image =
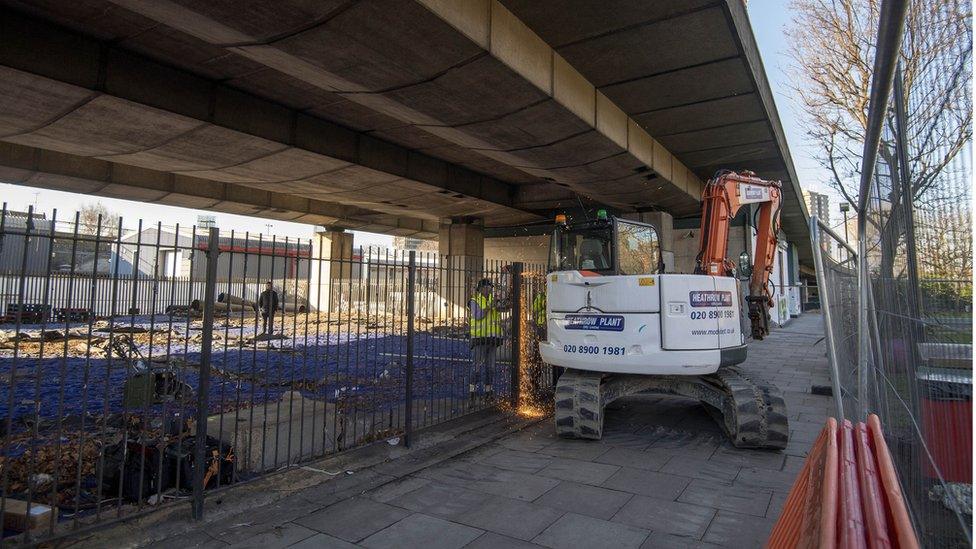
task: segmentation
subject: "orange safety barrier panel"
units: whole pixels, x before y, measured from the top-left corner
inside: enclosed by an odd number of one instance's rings
[[[828,418],[827,423],[812,448],[790,491],[779,519],[773,529],[766,545],[772,549],[797,547],[810,548],[822,547],[830,549],[836,546],[837,480],[837,424],[833,418]]]
[[[886,497],[881,487],[881,483],[873,450],[869,439],[867,426],[860,422],[855,429],[854,438],[857,464],[867,541],[871,547],[892,547],[888,534],[886,506]]]
[[[779,518],[774,526],[766,544],[769,549],[796,548],[887,548],[917,549],[919,545],[909,517],[893,463],[882,433],[879,419],[872,414],[866,424],[846,421],[839,427],[835,419],[829,418],[809,454],[791,489]]]
[[[840,473],[841,487],[840,510],[839,546],[843,548],[859,549],[866,548],[866,539],[863,518],[856,459],[854,449],[853,428],[850,420],[845,420],[840,433],[841,441],[840,445],[841,449]]]
[[[882,488],[886,497],[886,515],[890,529],[894,534],[892,541],[894,547],[905,549],[919,549],[919,542],[910,519],[893,461],[886,443],[878,416],[871,413],[868,418],[867,427],[875,457]]]

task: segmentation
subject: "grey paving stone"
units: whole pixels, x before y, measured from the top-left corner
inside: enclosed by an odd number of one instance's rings
[[[428,549],[458,549],[473,541],[484,532],[478,529],[422,514],[413,514],[374,534],[362,541],[360,545],[373,549],[396,549],[406,547],[414,547]]]
[[[416,477],[406,477],[406,478],[382,486],[367,493],[366,496],[378,502],[384,503],[429,484],[432,480]]]
[[[254,532],[246,539],[234,543],[229,546],[238,549],[260,549],[264,548],[273,549],[287,547],[298,542],[315,535],[317,532],[313,530],[294,523],[285,523],[260,532]]]
[[[619,522],[642,528],[648,529],[656,533],[672,534],[700,539],[716,512],[712,508],[678,502],[664,500],[642,496],[635,496],[617,512],[612,521]]]
[[[500,534],[524,540],[530,540],[563,515],[563,511],[540,505],[503,497],[495,496],[490,498],[481,505],[453,519],[458,522]]]
[[[646,426],[635,426],[632,430],[614,429],[609,429],[605,426],[604,434],[600,443],[609,447],[626,448],[641,450],[645,449],[652,441],[648,434],[637,432]]]
[[[433,483],[388,501],[390,504],[413,511],[449,518],[455,517],[481,505],[492,496],[483,492],[467,490],[457,486]]]
[[[729,445],[722,445],[712,455],[709,460],[714,462],[731,464],[743,467],[758,467],[777,470],[781,468],[786,457],[784,453],[777,451],[742,449]]]
[[[356,542],[408,516],[410,512],[393,506],[377,502],[364,497],[354,497],[297,520],[297,524],[352,542]]]
[[[765,517],[772,494],[767,491],[755,490],[726,484],[695,479],[679,497],[677,501],[715,508],[729,510],[758,517]]]
[[[583,440],[566,440],[558,439],[548,446],[538,451],[540,454],[544,454],[560,458],[574,459],[584,461],[593,461],[600,456],[611,449],[607,445],[601,444],[597,441]]]
[[[308,538],[287,548],[290,549],[354,549],[358,546],[337,538],[322,533],[318,533]]]
[[[541,496],[534,502],[550,507],[602,519],[609,519],[631,498],[632,494],[624,492],[566,481],[561,483],[556,487]]]
[[[658,471],[674,455],[669,453],[655,452],[614,447],[594,460],[595,462],[647,470]]]
[[[465,484],[464,487],[469,489],[526,501],[532,501],[558,484],[558,480],[538,475],[534,475],[499,469],[495,469],[484,478]]]
[[[795,475],[799,473],[805,465],[806,459],[795,456],[786,455],[784,464],[781,470],[785,472],[789,472]]]
[[[751,467],[753,468],[742,468],[735,480],[732,485],[748,488],[770,491],[775,491],[788,492],[796,478],[796,474],[791,472],[777,471]]]
[[[690,457],[709,458],[724,440],[718,436],[709,434],[703,434],[694,431],[664,430],[656,429],[650,436],[650,443],[647,448],[648,450],[663,451],[677,455],[685,455]]]
[[[652,532],[641,547],[641,549],[716,549],[720,546],[694,539],[694,538],[656,532]]]
[[[526,473],[533,473],[548,466],[551,461],[551,457],[537,453],[506,449],[500,451],[478,461],[484,464],[500,468]]]
[[[789,494],[786,492],[772,492],[771,500],[764,517],[777,520],[781,513]]]
[[[238,513],[217,524],[212,525],[207,528],[207,534],[211,537],[230,544],[246,541],[261,533],[271,530],[284,524],[311,513],[323,506],[308,502],[302,497],[294,495],[267,506],[261,508],[259,513],[250,512]]]
[[[516,435],[511,435],[502,439],[498,442],[500,445],[510,449],[534,452],[544,448],[553,442],[555,435],[549,436],[545,433],[541,432],[522,432]]]
[[[473,542],[465,547],[465,549],[537,549],[541,546],[529,542],[517,539],[492,532],[486,532]]]
[[[550,464],[537,474],[551,478],[587,484],[600,485],[621,468],[619,466],[569,459],[554,458]]]
[[[692,458],[681,456],[674,456],[661,468],[659,472],[687,477],[730,484],[739,472],[740,466],[697,458]]]
[[[674,500],[687,486],[692,479],[669,474],[623,467],[601,485],[604,487],[631,493],[667,500]]]
[[[793,441],[802,443],[809,447],[819,437],[819,432],[796,430],[791,428],[790,433],[790,441]]]
[[[582,547],[595,549],[638,548],[650,532],[643,529],[576,514],[567,513],[531,541],[537,544],[552,548],[575,547]]]
[[[449,484],[458,484],[463,485],[486,477],[497,469],[490,466],[465,460],[455,459],[417,472],[415,476]]]
[[[703,537],[703,541],[729,547],[763,547],[775,522],[775,519],[763,519],[744,515],[724,510],[720,510],[712,521]]]
[[[143,547],[143,549],[168,549],[174,547],[179,547],[182,549],[220,549],[229,547],[228,544],[210,537],[205,531],[199,530],[169,537],[157,541]]]

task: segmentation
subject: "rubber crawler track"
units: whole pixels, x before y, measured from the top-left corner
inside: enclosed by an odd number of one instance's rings
[[[604,403],[600,388],[602,373],[567,369],[559,378],[555,392],[554,420],[557,435],[563,438],[578,438],[598,440],[602,437],[604,414]]]
[[[699,377],[665,376],[632,376],[627,380],[606,376],[596,371],[566,370],[556,385],[554,421],[557,435],[566,438],[598,439],[602,436],[605,405],[617,398],[641,392],[680,395],[700,400],[721,426],[734,445],[743,448],[781,449],[786,447],[789,437],[789,429],[785,403],[777,387],[750,376],[735,366],[722,368],[715,374]]]
[[[741,448],[757,448],[782,449],[786,447],[789,439],[789,429],[785,402],[778,388],[762,380],[750,376],[737,367],[732,366],[722,368],[716,373],[702,378],[722,392],[725,396],[721,418],[714,417],[721,424],[734,445]],[[717,411],[711,406],[706,406],[713,415]]]

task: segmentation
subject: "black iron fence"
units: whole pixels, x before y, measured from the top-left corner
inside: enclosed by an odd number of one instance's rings
[[[196,516],[202,515],[204,498],[213,491],[327,455],[378,441],[408,445],[413,431],[477,411],[500,406],[535,415],[551,390],[551,375],[540,363],[535,344],[542,328],[535,322],[546,284],[541,266],[372,248],[336,251],[326,236],[302,240],[158,225],[126,231],[119,220],[100,220],[93,226],[44,218],[31,211],[25,216],[9,215],[5,206],[0,215],[0,306],[0,412],[3,450],[0,456],[0,514],[23,516],[22,523],[7,521],[0,544],[47,540],[173,504],[192,504]],[[479,308],[469,305],[479,285],[486,287]]]

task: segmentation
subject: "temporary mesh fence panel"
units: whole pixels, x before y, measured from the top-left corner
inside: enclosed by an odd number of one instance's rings
[[[942,2],[913,2],[906,25],[900,70],[896,73],[894,89],[887,105],[871,105],[871,109],[886,109],[885,124],[864,217],[865,258],[869,284],[867,326],[860,326],[868,335],[863,363],[867,394],[857,396],[868,410],[878,414],[901,477],[917,530],[927,546],[971,544],[972,482],[972,230],[971,194],[972,168],[972,46],[971,3],[967,0]],[[846,398],[857,384],[842,374]],[[838,307],[857,307],[857,299]]]
[[[825,325],[832,368],[836,365],[840,391],[844,410],[858,410],[857,377],[857,328],[858,322],[857,309],[858,291],[857,268],[857,256],[848,244],[815,218],[811,224],[812,240],[816,247],[815,258],[818,277],[817,289],[820,308],[826,320]]]
[[[544,291],[544,267],[374,248],[339,249],[325,238],[297,239],[233,232],[209,234],[192,227],[138,224],[130,231],[118,220],[100,219],[94,228],[30,212],[12,212],[0,211],[0,416],[3,425],[0,513],[33,506],[36,529],[29,533],[5,530],[0,542],[48,539],[193,498],[194,486],[209,492],[316,458],[377,441],[401,443],[416,430],[489,408],[518,407],[536,414],[552,379],[528,345],[540,336],[531,305]],[[480,281],[487,280],[489,339],[472,340],[470,300]]]

